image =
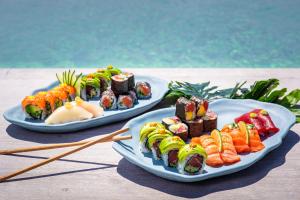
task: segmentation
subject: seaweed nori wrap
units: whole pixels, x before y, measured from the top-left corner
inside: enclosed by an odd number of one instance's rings
[[[173,137],[168,137],[162,140],[160,143],[159,147],[162,159],[163,159],[165,166],[174,167],[176,167],[178,162],[178,152],[185,144],[185,143],[180,137],[176,136],[171,136]]]
[[[147,143],[148,149],[150,149],[155,160],[161,159],[161,153],[159,147],[161,141],[165,138],[172,136],[172,133],[169,131],[163,128],[158,128],[150,133],[147,137],[148,137]]]
[[[138,99],[147,99],[151,98],[152,93],[151,92],[151,85],[147,82],[137,82],[135,88],[135,90],[137,94]]]
[[[173,124],[168,127],[168,128],[175,136],[179,136],[182,140],[187,141],[188,137],[188,126],[185,124],[180,122],[180,123]]]
[[[200,145],[193,143],[189,143],[191,144],[187,144],[180,149],[178,153],[178,171],[182,174],[197,174],[201,173],[204,167],[207,156],[206,152]]]
[[[177,100],[176,105],[176,110],[175,114],[183,121],[190,121],[195,119],[196,115],[196,107],[195,102],[189,100],[184,97],[181,97]]]
[[[128,80],[127,76],[126,76],[123,74],[118,74],[120,75],[115,75],[111,77],[111,88],[115,95],[118,96],[121,94],[125,94],[128,93],[129,90],[128,85]]]
[[[185,122],[187,125],[189,129],[189,136],[190,138],[195,137],[201,136],[203,132],[204,127],[203,124],[203,120],[201,119],[194,119],[196,120],[189,121],[185,121]]]
[[[119,95],[117,102],[117,105],[118,109],[127,109],[132,108],[134,103],[132,97],[129,95]]]
[[[123,73],[128,79],[128,88],[129,90],[133,90],[135,86],[135,81],[134,74],[129,72],[123,72]]]
[[[206,114],[202,119],[203,119],[204,132],[210,132],[215,129],[217,128],[217,114],[214,112],[210,110],[208,110]]]
[[[147,144],[148,139],[148,135],[152,132],[158,128],[162,129],[165,127],[159,122],[148,122],[144,124],[140,130],[139,137],[141,138],[139,139],[140,147],[141,151],[145,153],[149,152],[149,150],[150,150],[146,144]]]
[[[114,94],[111,90],[107,90],[102,93],[101,98],[99,103],[101,107],[105,110],[112,110],[117,108],[117,100]]]
[[[196,117],[201,117],[205,116],[206,112],[207,112],[208,108],[209,105],[207,100],[199,98],[200,97],[193,96],[190,100],[194,102],[195,102],[196,106]]]
[[[100,81],[94,74],[90,74],[86,76],[84,76],[81,80],[81,90],[80,94],[81,98],[85,100],[89,100],[97,98],[101,97],[100,96]]]

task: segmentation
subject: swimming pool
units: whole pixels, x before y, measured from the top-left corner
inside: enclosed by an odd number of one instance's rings
[[[47,1],[43,0],[0,0],[0,67],[94,67],[112,64],[121,67],[296,67],[300,66],[300,0],[294,0],[203,0],[199,1],[179,0],[118,0],[106,1],[88,0],[84,1],[62,0]]]

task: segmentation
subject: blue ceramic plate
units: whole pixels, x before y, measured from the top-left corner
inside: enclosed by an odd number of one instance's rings
[[[233,100],[224,99],[215,101],[210,104],[210,108],[218,114],[218,129],[221,129],[225,124],[233,122],[235,118],[242,114],[250,111],[255,108],[261,108],[267,110],[270,114],[276,126],[280,128],[280,132],[277,133],[263,141],[265,148],[261,151],[245,155],[241,155],[241,161],[232,165],[215,168],[205,166],[203,173],[198,175],[183,175],[178,173],[176,169],[163,166],[163,161],[157,161],[153,160],[151,154],[144,154],[139,151],[139,129],[144,123],[152,121],[161,121],[161,119],[165,117],[174,116],[175,108],[162,109],[150,112],[130,120],[125,126],[130,128],[130,130],[127,134],[133,135],[133,139],[129,141],[114,142],[112,147],[130,162],[144,169],[149,172],[161,177],[175,181],[186,182],[192,182],[199,181],[236,172],[246,168],[250,166],[265,156],[269,152],[279,146],[282,142],[282,140],[296,120],[294,115],[284,107],[277,105],[268,103],[264,103],[252,100]]]
[[[103,116],[87,120],[67,123],[56,125],[48,125],[44,123],[44,121],[29,120],[25,118],[25,115],[22,110],[21,105],[12,108],[6,111],[3,115],[5,119],[13,124],[32,130],[36,131],[45,132],[65,132],[76,131],[88,128],[102,125],[126,119],[137,115],[144,112],[159,103],[160,101],[168,90],[167,81],[155,77],[147,76],[139,76],[135,76],[136,81],[145,81],[150,83],[152,91],[152,98],[145,100],[139,100],[139,103],[132,108],[124,110],[105,111]],[[56,82],[45,88],[39,89],[33,92],[34,93],[44,90],[48,90],[59,84]],[[90,101],[91,103],[98,104],[99,100],[97,101]]]

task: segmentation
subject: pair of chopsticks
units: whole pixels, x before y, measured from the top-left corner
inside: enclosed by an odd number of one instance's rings
[[[80,146],[73,149],[57,155],[37,163],[30,166],[14,172],[4,176],[0,176],[0,182],[2,182],[11,178],[29,171],[64,157],[74,153],[98,143],[100,143],[112,141],[117,141],[131,139],[132,137],[131,135],[123,136],[116,136],[122,133],[126,132],[130,129],[129,128],[125,128],[105,135],[101,136],[97,139],[88,141],[82,141],[69,143],[55,144],[50,145],[38,146],[26,148],[21,148],[9,150],[0,150],[0,154],[10,154],[23,152],[34,151],[50,149],[67,147],[78,146]]]

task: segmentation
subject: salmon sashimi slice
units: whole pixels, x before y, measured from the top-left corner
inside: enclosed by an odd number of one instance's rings
[[[218,147],[214,139],[209,135],[203,135],[201,136],[192,138],[191,142],[199,144],[204,148],[208,156],[207,155],[206,163],[208,166],[215,167],[219,167],[223,165],[224,164],[222,159],[220,155]]]
[[[218,145],[220,154],[222,159],[224,163],[225,164],[229,165],[240,161],[240,157],[237,153],[234,146],[231,135],[229,133],[223,132],[219,132],[219,131],[215,129],[216,130],[212,131],[211,136],[213,137],[217,144]]]
[[[247,124],[249,125],[247,125],[249,132],[249,137],[250,135],[249,139],[250,137],[249,143],[251,151],[252,152],[256,152],[261,150],[265,148],[265,147],[261,140],[258,132],[256,128],[252,125]]]
[[[247,153],[251,151],[249,146],[247,143],[247,141],[246,134],[241,131],[239,127],[236,123],[231,124],[225,125],[221,131],[221,132],[225,132],[230,134],[231,135],[234,146],[238,154],[239,153]]]

